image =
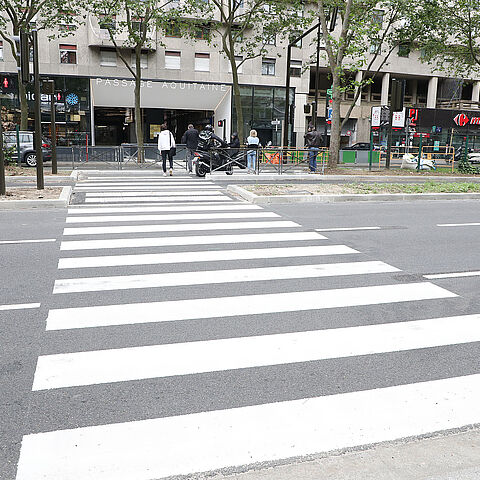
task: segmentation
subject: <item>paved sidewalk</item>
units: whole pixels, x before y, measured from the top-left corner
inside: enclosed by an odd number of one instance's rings
[[[224,476],[218,475],[211,478],[217,480],[380,480],[480,480],[480,430],[477,429],[438,437],[411,441],[394,445],[381,445],[368,450],[330,456],[325,458],[257,470],[244,473]]]

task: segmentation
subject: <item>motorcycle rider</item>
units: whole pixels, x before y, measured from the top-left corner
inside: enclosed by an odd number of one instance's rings
[[[198,149],[203,150],[208,150],[213,147],[215,147],[215,141],[220,143],[221,148],[225,148],[228,147],[228,144],[214,133],[212,125],[208,124],[204,128],[199,135]]]

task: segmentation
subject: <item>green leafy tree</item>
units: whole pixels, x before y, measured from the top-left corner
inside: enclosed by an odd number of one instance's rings
[[[287,38],[291,32],[299,30],[309,23],[311,18],[303,15],[301,0],[211,0],[207,3],[197,2],[195,8],[200,9],[203,23],[209,22],[210,34],[207,39],[212,45],[217,46],[229,62],[232,76],[233,93],[236,116],[237,129],[240,139],[244,139],[244,122],[240,89],[239,68],[246,62],[255,58],[265,56],[268,52],[268,45],[281,42]]]
[[[177,9],[177,3],[173,0],[169,0],[161,5],[157,0],[97,0],[88,5],[89,12],[99,18],[102,28],[107,30],[111,41],[119,58],[132,76],[135,82],[134,93],[135,130],[138,147],[137,158],[139,162],[144,162],[144,142],[143,123],[141,107],[142,63],[142,55],[162,43],[158,36],[163,29],[168,28],[172,21],[179,18],[184,10]]]
[[[349,118],[356,102],[364,87],[373,81],[374,77],[383,67],[392,53],[399,45],[413,46],[429,27],[424,14],[422,1],[406,0],[318,0],[318,13],[321,25],[323,45],[325,50],[325,55],[332,83],[332,115],[329,166],[335,166],[339,160],[341,130]],[[354,92],[354,96],[342,120],[340,112],[343,92]],[[337,26],[331,33],[328,27],[328,17],[334,8],[338,8]],[[360,78],[355,74],[360,71]]]
[[[17,50],[18,44],[10,37],[19,35],[21,31],[29,32],[33,29],[39,31],[48,30],[49,38],[67,36],[74,32],[80,22],[81,18],[72,7],[69,0],[0,0],[0,39],[10,46],[11,52],[17,63],[17,67],[20,67],[19,54]],[[18,90],[21,114],[20,121],[20,128],[26,131],[28,124],[28,106],[25,86],[22,84],[19,72],[18,81]]]
[[[453,0],[447,3],[436,0],[430,0],[423,5],[422,15],[429,18],[430,29],[419,41],[424,53],[423,60],[431,64],[437,69],[445,71],[457,77],[462,77],[480,72],[480,12],[478,2],[471,0]]]

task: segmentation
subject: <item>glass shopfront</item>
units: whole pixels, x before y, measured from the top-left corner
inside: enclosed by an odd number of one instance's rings
[[[272,121],[278,120],[282,123],[285,113],[285,88],[281,87],[247,86],[241,86],[240,89],[242,104],[244,131],[246,137],[251,129],[256,129],[262,145],[270,141],[275,145],[281,145],[281,123],[277,125],[272,125]],[[232,119],[233,131],[237,131],[237,120],[234,100],[232,98],[233,110],[233,117]],[[294,90],[290,89],[290,103],[293,103],[294,95]],[[291,135],[291,125],[289,128],[289,135]]]
[[[54,79],[56,93],[55,97],[57,138],[58,145],[64,146],[90,143],[89,137],[90,127],[90,92],[89,79],[82,77],[49,76],[48,79]],[[20,103],[18,97],[18,90],[2,97],[2,105],[6,107],[9,120],[20,125]],[[44,136],[49,138],[51,134],[51,112],[50,95],[41,94],[42,129]],[[28,130],[34,130],[34,97],[33,85],[27,85],[27,99],[29,111],[28,122]],[[16,75],[10,74],[10,76],[16,84]]]

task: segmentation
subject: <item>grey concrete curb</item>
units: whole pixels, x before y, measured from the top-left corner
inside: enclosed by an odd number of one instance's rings
[[[6,178],[7,182],[11,182],[13,183],[17,182],[32,181],[36,181],[37,176],[25,175],[8,175],[10,176],[6,176]],[[43,178],[47,181],[63,181],[70,180],[72,177],[71,173],[70,175],[64,175],[46,176]]]
[[[49,199],[27,200],[20,200],[4,201],[0,202],[0,210],[30,209],[59,208],[66,208],[69,204],[73,189],[73,186],[66,186],[62,188],[62,191],[58,199]]]
[[[282,195],[260,196],[236,185],[227,185],[227,192],[237,195],[251,203],[259,205],[276,204],[311,203],[335,203],[361,201],[390,201],[433,200],[462,200],[473,199],[480,200],[480,193],[439,193],[407,194],[400,193],[398,194],[348,194],[314,195]]]
[[[350,182],[384,182],[401,183],[423,183],[427,181],[448,182],[465,182],[480,183],[480,176],[465,177],[447,176],[428,176],[374,175],[356,174],[342,175],[300,174],[269,174],[249,175],[241,173],[233,175],[236,180],[242,180],[257,181],[278,179],[280,184],[288,180],[302,180],[317,181],[320,183],[327,183],[334,181],[344,180]],[[231,179],[218,175],[211,176],[212,180],[227,181]]]

